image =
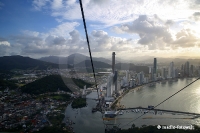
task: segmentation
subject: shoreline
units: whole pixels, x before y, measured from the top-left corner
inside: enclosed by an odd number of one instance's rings
[[[130,92],[131,92],[136,89],[140,88],[153,83],[158,83],[163,81],[167,82],[168,80],[168,82],[172,80],[172,81],[178,79],[183,79],[181,78],[176,78],[172,79],[168,79],[156,81],[151,82],[141,85],[134,87],[130,89],[128,89],[123,93],[116,99],[115,100],[112,104],[111,107],[111,109],[115,109],[115,110],[119,108],[124,108],[124,106],[120,105],[121,98],[122,98],[127,94]],[[191,77],[189,77],[184,77],[188,79],[189,78]],[[194,77],[192,77],[192,78],[196,78]]]

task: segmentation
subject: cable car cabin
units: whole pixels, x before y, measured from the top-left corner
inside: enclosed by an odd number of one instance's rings
[[[104,117],[113,118],[116,116],[117,116],[117,115],[119,111],[105,111],[104,115],[106,116]]]

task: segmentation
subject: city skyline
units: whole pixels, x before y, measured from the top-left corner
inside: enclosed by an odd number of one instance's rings
[[[158,0],[150,1],[137,1],[127,0],[126,2],[119,0],[115,1],[109,0],[86,0],[82,2],[85,14],[92,54],[97,57],[109,57],[109,53],[116,51],[120,57],[130,59],[133,57],[152,56],[157,57],[171,57],[200,58],[199,52],[200,50],[199,46],[200,40],[199,32],[200,22],[199,12],[200,6],[199,2],[195,0],[162,1]],[[62,0],[45,0],[21,1],[1,0],[0,5],[0,15],[5,16],[0,19],[1,26],[0,37],[0,56],[11,55],[18,55],[29,56],[34,58],[38,58],[51,55],[60,56],[67,56],[73,53],[88,53],[83,25],[80,10],[79,1],[75,0],[64,1]]]

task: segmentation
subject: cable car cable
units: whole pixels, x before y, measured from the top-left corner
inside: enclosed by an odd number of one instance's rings
[[[80,4],[81,11],[82,15],[83,22],[85,31],[87,43],[88,44],[88,48],[90,56],[91,66],[92,64],[93,75],[95,82],[95,86],[97,90],[98,100],[99,98],[99,105],[101,103],[99,95],[99,92],[97,86],[96,76],[94,68],[92,56],[90,47],[88,35],[87,30],[86,23],[84,15],[83,5],[82,4],[82,0],[79,0]],[[103,119],[102,109],[100,105],[100,111],[102,115],[103,125],[104,123],[104,129],[105,127],[105,123]]]

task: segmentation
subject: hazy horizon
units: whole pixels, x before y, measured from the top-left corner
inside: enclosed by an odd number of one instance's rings
[[[143,56],[135,57],[134,59],[134,57],[127,59],[128,58],[124,59],[120,57],[116,56],[117,57],[115,57],[117,61],[121,61],[130,62],[130,63],[134,61],[138,62],[142,61],[141,62],[145,60],[146,61],[148,60],[149,62],[153,62],[153,58],[157,58],[159,63],[161,61],[158,59],[172,59],[171,61],[173,61],[173,59],[187,60],[193,60],[198,59],[196,60],[200,59],[200,58],[193,58],[181,56],[177,57],[179,56],[175,57],[161,57],[147,56]],[[54,55],[48,55],[40,57],[37,57],[37,58],[26,55],[25,56],[23,55],[7,55],[10,56],[18,56],[29,57],[35,59],[39,59],[49,57],[56,57],[65,58],[71,55],[75,54],[79,54],[84,55],[88,57],[89,57],[89,53],[87,56],[87,54],[79,53],[74,53],[66,56]],[[98,58],[102,58],[107,59],[111,61],[112,60],[112,56],[110,54],[110,57],[101,57],[92,55],[92,57]],[[0,56],[0,57],[4,57],[2,56]],[[115,54],[117,55],[117,53]],[[6,54],[5,56],[7,56]]]

